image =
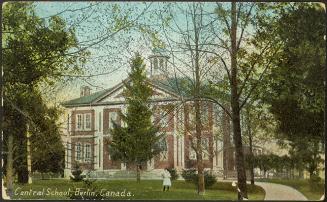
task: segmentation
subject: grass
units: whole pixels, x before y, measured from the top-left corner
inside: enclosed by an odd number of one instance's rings
[[[324,193],[324,188],[325,184],[324,183],[320,183],[317,185],[313,187],[311,187],[309,181],[305,179],[259,179],[256,181],[268,182],[281,184],[290,186],[296,189],[306,196],[309,200],[319,200]]]
[[[162,192],[162,181],[158,180],[143,180],[139,185],[136,181],[128,180],[101,181],[99,180],[94,183],[98,191],[109,194],[109,198],[116,199],[164,199],[203,200],[236,200],[237,196],[235,188],[231,186],[231,182],[219,182],[215,184],[210,188],[206,189],[205,195],[201,196],[197,194],[195,185],[184,181],[173,181],[171,189],[167,192]],[[14,188],[15,192],[14,199],[69,199],[68,194],[64,195],[68,190],[74,191],[78,188],[83,188],[83,182],[73,182],[69,180],[54,179],[52,180],[35,180],[32,185],[23,184],[15,184]],[[248,185],[249,200],[263,200],[265,193],[261,187]],[[126,196],[114,196],[114,192],[116,195],[119,191],[119,195],[124,192]],[[52,191],[53,194],[46,195]],[[40,192],[34,192],[34,196],[32,191],[38,191]],[[130,192],[130,196],[126,195]]]

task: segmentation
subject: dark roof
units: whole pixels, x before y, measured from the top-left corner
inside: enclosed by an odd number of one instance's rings
[[[111,88],[107,89],[93,93],[87,96],[85,96],[78,98],[74,99],[64,102],[63,101],[63,106],[75,105],[84,104],[90,104],[100,97],[111,91],[114,88]]]
[[[160,88],[168,93],[178,96],[181,96],[185,98],[190,98],[192,97],[193,87],[193,81],[186,77],[182,77],[178,78],[172,77],[165,78],[161,77],[161,78],[154,77],[149,79],[150,83],[159,88]],[[73,106],[86,105],[91,104],[98,99],[104,96],[120,85],[122,84],[120,83],[115,86],[111,88],[100,91],[87,96],[85,96],[67,101],[62,103],[64,107],[65,106],[68,107]],[[213,92],[209,85],[203,85],[201,89],[201,93],[205,94],[204,95],[208,93],[212,95]],[[217,96],[221,97],[226,96],[225,93],[220,92],[220,93],[215,96]],[[124,80],[127,82],[128,78]]]
[[[173,78],[169,77],[171,78],[157,79],[150,79],[151,82],[155,85],[175,94],[179,96],[187,97],[191,97],[192,87],[193,86],[192,82],[188,79],[183,77],[181,78]]]

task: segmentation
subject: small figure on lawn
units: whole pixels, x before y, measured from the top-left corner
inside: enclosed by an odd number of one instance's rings
[[[168,192],[171,185],[171,175],[169,171],[168,172],[168,168],[165,168],[164,172],[162,173],[163,181],[163,191],[167,190]]]

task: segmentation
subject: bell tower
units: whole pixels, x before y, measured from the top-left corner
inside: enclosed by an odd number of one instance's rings
[[[167,65],[169,57],[166,53],[165,55],[165,50],[163,49],[156,48],[152,50],[153,54],[148,57],[150,61],[150,77],[163,76],[167,71]]]

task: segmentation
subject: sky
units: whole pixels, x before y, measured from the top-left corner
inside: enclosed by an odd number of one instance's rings
[[[194,5],[198,7],[199,3],[189,2],[190,3],[179,2],[175,2],[173,7],[169,10],[166,2],[62,2],[34,2],[37,15],[47,20],[51,15],[58,15],[64,19],[67,23],[67,28],[74,27],[77,39],[80,43],[81,47],[86,47],[91,54],[83,68],[85,71],[85,75],[98,75],[87,78],[77,78],[68,85],[58,85],[58,92],[56,96],[55,102],[60,102],[74,98],[79,97],[81,85],[87,85],[91,87],[91,91],[94,92],[112,87],[127,77],[129,69],[129,61],[136,52],[140,53],[145,59],[145,63],[149,68],[149,63],[148,56],[152,54],[152,45],[150,41],[149,35],[142,33],[136,28],[114,32],[117,18],[125,18],[129,21],[137,22],[135,23],[143,28],[147,25],[151,26],[152,31],[158,31],[158,36],[163,39],[166,39],[167,50],[183,50],[179,43],[184,40],[185,35],[181,34],[179,29],[185,30],[187,26],[191,26],[186,22],[192,22],[190,18],[184,17],[190,14],[184,11]],[[218,5],[214,2],[202,3],[204,10],[204,23],[211,21],[219,36],[228,43],[228,37],[223,34],[224,21],[217,22],[214,10]],[[192,69],[188,68],[192,61],[189,54],[185,51],[181,51],[173,54],[170,51],[170,61],[174,67],[178,66],[181,67],[180,73],[186,75],[192,75]],[[161,21],[158,16],[161,12],[165,19],[172,13],[171,28],[168,32],[163,32]],[[210,33],[210,28],[207,26],[203,32],[203,41],[207,37],[206,32]],[[244,37],[251,36],[252,29],[251,27],[245,32]],[[220,3],[225,8],[229,8],[230,2]],[[208,58],[204,58],[201,64],[206,65]],[[217,53],[222,50],[216,49],[211,49]],[[225,53],[227,62],[229,61],[228,54]],[[168,39],[176,44],[167,43]],[[212,42],[217,43],[216,39]]]
[[[91,45],[94,40],[100,39],[107,35],[112,33],[114,22],[113,5],[117,4],[121,10],[121,16],[126,15],[123,13],[129,13],[128,19],[133,20],[140,16],[136,21],[140,24],[144,24],[153,25],[154,29],[159,29],[160,25],[151,11],[162,11],[166,16],[165,3],[137,2],[130,3],[120,2],[37,2],[34,3],[37,15],[47,20],[51,15],[58,15],[67,21],[67,27],[74,26],[77,38],[84,48]],[[58,87],[58,101],[65,100],[78,97],[80,92],[81,85],[90,85],[93,92],[108,88],[116,84],[124,79],[128,76],[129,66],[129,60],[137,51],[145,58],[152,54],[152,47],[149,38],[145,38],[140,32],[134,29],[126,32],[122,31],[98,44],[87,49],[91,52],[91,56],[87,62],[85,67],[86,75],[105,74],[82,80],[77,79],[68,86],[64,86]],[[205,7],[212,13],[215,3],[206,3]],[[176,17],[177,21],[180,26],[185,25],[185,18]],[[186,3],[178,3],[178,7],[184,8],[189,5]],[[176,33],[169,33],[170,37],[177,39]],[[144,14],[140,15],[147,7],[149,7]],[[145,60],[148,67],[150,62]],[[176,15],[180,15],[177,8]]]

